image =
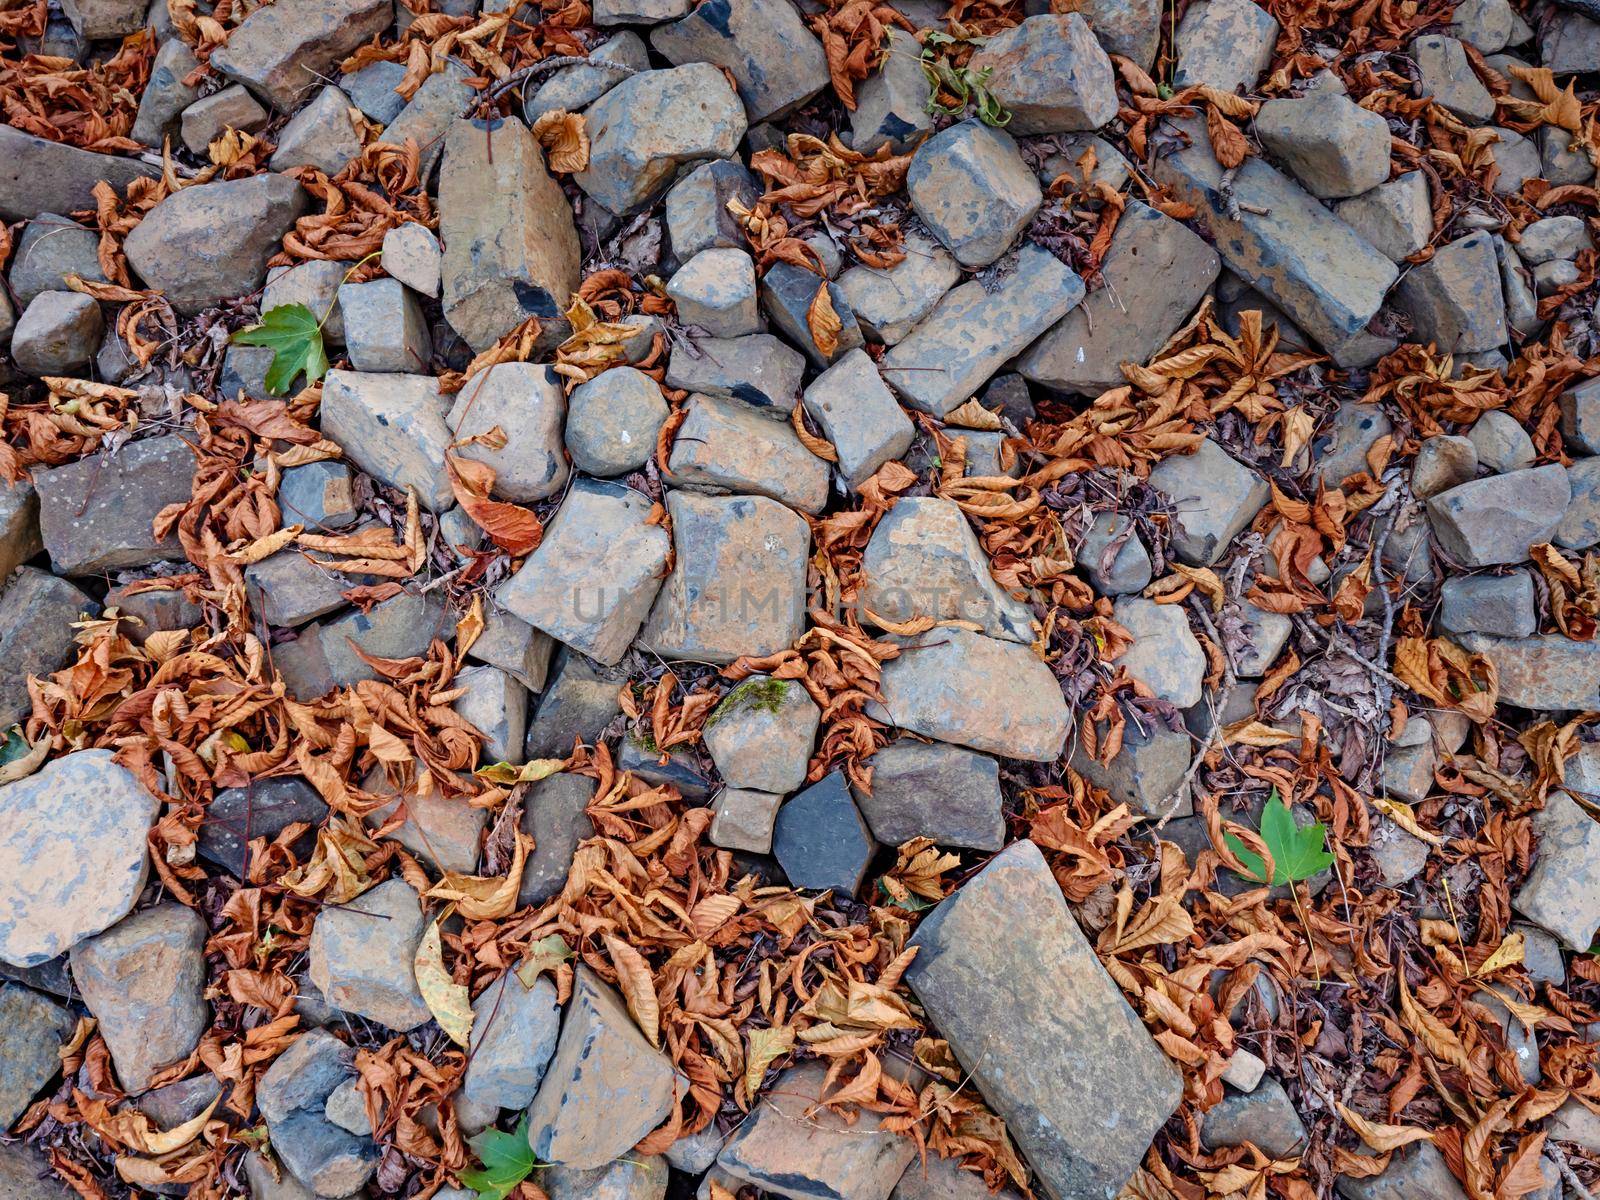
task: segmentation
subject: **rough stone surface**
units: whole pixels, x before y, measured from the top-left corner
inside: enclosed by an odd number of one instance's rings
[[[1411,483],[1413,494],[1424,500],[1475,478],[1478,464],[1476,448],[1469,439],[1457,436],[1439,435],[1425,439],[1420,446],[1413,465]]]
[[[626,215],[654,199],[670,182],[682,165],[708,158],[727,158],[734,153],[748,126],[744,108],[719,68],[708,62],[693,62],[667,70],[641,72],[627,79],[596,102],[585,115],[591,143],[590,165],[573,177],[584,191],[613,213]]]
[[[104,323],[98,303],[87,295],[69,291],[47,291],[38,295],[21,314],[12,333],[11,355],[18,368],[35,376],[80,375],[94,358],[104,332]]]
[[[591,745],[597,736],[620,711],[618,692],[624,680],[621,673],[597,668],[586,658],[562,647],[555,654],[549,683],[530,722],[525,747],[526,758],[564,757],[571,754],[575,738]]]
[[[1007,361],[1063,317],[1084,298],[1084,282],[1051,253],[1030,243],[1021,247],[1015,268],[992,293],[975,279],[948,291],[931,313],[881,359],[880,369],[886,381],[914,408],[940,418],[963,403]]]
[[[9,126],[0,126],[0,216],[9,221],[30,219],[42,213],[68,213],[96,208],[93,186],[104,179],[122,194],[135,179],[156,177],[160,169],[136,160],[96,153],[29,135]]]
[[[310,941],[310,978],[333,1006],[357,1014],[399,1032],[408,1032],[432,1018],[413,976],[413,958],[424,931],[425,921],[416,892],[403,880],[395,878],[378,885],[344,906],[323,908],[317,915]]]
[[[1572,493],[1571,501],[1554,534],[1556,544],[1569,549],[1586,549],[1600,541],[1600,456],[1577,459],[1567,471]]]
[[[256,781],[247,786],[219,791],[206,810],[196,849],[200,855],[242,880],[246,875],[248,843],[257,838],[271,840],[289,824],[300,822],[319,827],[328,812],[328,806],[303,778],[292,776]],[[310,835],[300,839],[309,849]]]
[[[1441,351],[1470,353],[1495,349],[1507,341],[1505,308],[1499,284],[1500,274],[1491,236],[1481,230],[1441,247],[1430,261],[1408,271],[1396,291],[1396,305],[1412,319],[1418,341],[1434,343]]]
[[[850,117],[849,146],[857,152],[870,155],[887,144],[894,153],[904,153],[933,130],[933,121],[926,108],[928,84],[921,62],[919,45],[906,30],[890,29],[886,55],[880,68],[856,86],[857,107]]]
[[[1382,253],[1397,263],[1426,246],[1432,235],[1431,205],[1427,180],[1422,171],[1412,171],[1334,205],[1336,213],[1363,238]]]
[[[1536,630],[1535,595],[1532,577],[1527,571],[1516,571],[1504,576],[1472,576],[1447,579],[1441,587],[1441,603],[1437,620],[1440,628],[1452,634],[1476,632],[1511,638],[1531,637]]]
[[[311,260],[288,267],[270,267],[259,307],[263,314],[283,305],[295,303],[303,304],[320,319],[326,316],[323,332],[326,340],[338,345],[344,343],[344,325],[338,302],[338,294],[348,266],[335,261]],[[229,350],[266,348],[235,346]]]
[[[667,1059],[650,1046],[628,1012],[620,995],[580,963],[575,972],[573,991],[554,1056],[528,1112],[530,1144],[538,1161],[588,1170],[605,1166],[624,1154],[669,1114],[673,1100],[676,1075]]]
[[[736,220],[728,209],[728,202],[736,200],[747,209],[752,207],[761,190],[749,170],[735,159],[716,159],[697,166],[683,174],[667,193],[664,204],[664,215],[671,252],[678,262],[685,263],[704,250],[716,248],[747,249],[749,244]]]
[[[1268,1078],[1250,1092],[1231,1092],[1203,1115],[1200,1132],[1202,1144],[1210,1150],[1252,1143],[1273,1158],[1288,1158],[1305,1145],[1306,1131],[1284,1089],[1276,1079]]]
[[[619,662],[655,600],[670,547],[666,530],[646,523],[651,504],[643,495],[623,486],[581,479],[572,486],[537,549],[517,574],[501,586],[497,594],[500,605],[522,620],[609,666]]]
[[[1004,840],[1004,824],[997,763],[994,759],[959,747],[902,737],[878,750],[868,761],[873,771],[871,793],[853,789],[856,803],[878,842],[895,847],[914,837],[927,837],[942,845],[988,851],[1000,850]]]
[[[330,85],[322,89],[313,100],[296,114],[281,131],[270,164],[274,171],[284,171],[303,166],[311,166],[330,175],[336,174],[361,152],[362,144],[350,115],[351,99],[340,88]]]
[[[1560,259],[1573,259],[1584,249],[1593,247],[1583,219],[1566,215],[1546,218],[1532,222],[1523,229],[1521,238],[1516,245],[1517,254],[1530,266]]]
[[[726,70],[736,83],[739,97],[752,123],[778,119],[816,95],[828,84],[828,68],[822,45],[790,5],[765,3],[760,0],[712,0],[674,23],[657,28],[651,35],[652,48],[675,65],[707,63]]]
[[[398,789],[390,786],[379,771],[366,782],[367,789],[377,794],[393,795],[396,799],[370,813],[365,822],[372,829],[387,823],[397,814],[403,815],[403,822],[388,836],[437,869],[472,874],[477,863],[482,832],[487,822],[487,810],[471,807],[462,796],[446,797],[434,792],[419,795],[409,786]]]
[[[491,449],[478,443],[455,451],[463,458],[487,464],[495,470],[494,495],[523,505],[556,495],[566,483],[570,472],[562,451],[562,435],[566,406],[560,379],[550,367],[526,363],[499,363],[478,375],[457,395],[445,423],[459,442],[500,428],[506,439],[503,449]]]
[[[838,1196],[856,1200],[886,1200],[916,1154],[911,1141],[881,1130],[882,1116],[863,1111],[855,1124],[849,1125],[829,1108],[813,1109],[824,1093],[825,1064],[808,1062],[788,1069],[767,1089],[750,1117],[731,1135],[717,1158],[717,1167],[736,1179],[791,1200],[832,1200]]]
[[[1020,356],[1017,369],[1027,379],[1057,390],[1094,396],[1126,382],[1119,366],[1125,361],[1143,365],[1185,321],[1219,274],[1220,264],[1216,251],[1185,225],[1142,203],[1132,202],[1123,213],[1101,266],[1104,283]]]
[[[1103,764],[1080,749],[1075,752],[1071,761],[1072,768],[1096,786],[1105,790],[1114,803],[1126,803],[1132,810],[1155,816],[1164,816],[1169,805],[1174,816],[1183,817],[1192,811],[1192,800],[1186,791],[1179,793],[1192,758],[1191,738],[1155,723],[1143,729],[1130,722],[1124,733],[1121,748],[1109,764]]]
[[[681,350],[672,355],[666,374],[666,386],[711,396],[735,399],[752,408],[786,419],[799,399],[806,358],[801,353],[769,334],[755,334],[733,339],[700,338],[693,341],[693,351]]]
[[[108,1046],[118,1077],[127,1092],[144,1092],[159,1069],[189,1056],[210,1023],[210,1010],[202,995],[207,981],[203,948],[209,931],[204,920],[194,911],[170,900],[121,920],[105,932],[74,945],[70,955],[72,975]]]
[[[907,192],[917,215],[965,268],[983,267],[1003,255],[1038,210],[1043,196],[1038,181],[1028,169],[1010,135],[973,119],[949,127],[920,145],[907,174]]]
[[[775,819],[784,799],[782,795],[749,789],[729,787],[720,792],[712,805],[714,816],[707,835],[712,844],[723,848],[764,855],[771,853]]]
[[[1264,104],[1256,117],[1256,130],[1264,147],[1288,169],[1312,195],[1325,199],[1357,196],[1378,187],[1388,179],[1390,134],[1387,121],[1379,114],[1363,108],[1344,96],[1327,91],[1301,98],[1271,100]]]
[[[418,297],[396,279],[382,278],[366,283],[346,283],[339,288],[339,303],[349,356],[354,369],[363,372],[427,372],[432,354],[432,341]]]
[[[574,466],[581,472],[603,478],[623,475],[643,467],[654,455],[657,436],[669,413],[658,383],[633,367],[619,365],[576,387],[569,398],[564,438]]]
[[[539,904],[558,894],[564,884],[579,841],[594,836],[594,827],[585,810],[594,797],[596,783],[586,777],[562,772],[552,775],[534,785],[526,796],[521,830],[535,839],[535,849],[526,862],[519,894],[519,904]],[[569,742],[562,753],[572,750]]]
[[[860,888],[876,847],[872,835],[852,798],[841,771],[834,771],[789,800],[779,809],[773,830],[772,852],[794,886],[815,890],[831,889],[843,895],[853,896]]]
[[[68,575],[89,574],[184,557],[175,536],[156,540],[151,524],[164,506],[189,498],[195,458],[181,438],[165,435],[126,446],[114,454],[103,452],[54,469],[33,472],[40,503],[40,531],[55,572]]]
[[[1118,595],[1141,591],[1151,581],[1153,570],[1150,556],[1130,522],[1111,512],[1097,514],[1075,554],[1078,565],[1101,594]]]
[[[1557,936],[1571,951],[1586,952],[1600,926],[1600,890],[1593,886],[1596,871],[1600,871],[1600,824],[1565,793],[1552,791],[1547,798],[1546,807],[1534,817],[1538,846],[1533,868],[1513,900],[1516,910]]]
[[[1098,129],[1117,115],[1118,105],[1111,62],[1081,13],[1034,15],[988,39],[970,61],[969,70],[990,72],[986,86],[1013,117],[1006,127],[1016,136]]]
[[[1572,494],[1566,471],[1558,463],[1467,482],[1433,497],[1426,503],[1433,534],[1446,554],[1470,568],[1525,561],[1530,545],[1548,540],[1565,514]]]
[[[486,130],[481,122],[455,121],[446,136],[439,180],[440,237],[443,242],[442,293],[446,320],[475,351],[481,351],[531,316],[549,322],[563,315],[580,280],[580,246],[564,194],[546,168],[543,152],[522,123],[509,118]],[[593,137],[597,128],[591,114],[589,128]]]
[[[213,54],[212,65],[226,76],[244,84],[282,111],[293,110],[305,90],[333,74],[336,63],[385,29],[393,19],[393,0],[291,0],[254,10],[229,36],[226,45]]]
[[[664,1200],[669,1180],[668,1160],[660,1156],[641,1158],[635,1155],[622,1157],[607,1166],[586,1170],[557,1166],[540,1173],[540,1185],[552,1200]]]
[[[568,67],[551,74],[527,100],[524,106],[524,118],[531,123],[547,112],[559,110],[575,112],[592,103],[633,73],[649,69],[646,47],[638,35],[625,30],[597,46],[589,54],[587,63]]]
[[[1337,1191],[1344,1200],[1412,1200],[1416,1197],[1428,1197],[1432,1200],[1465,1200],[1466,1194],[1446,1163],[1443,1155],[1429,1142],[1419,1142],[1398,1150],[1387,1168],[1378,1175],[1363,1180],[1341,1175],[1336,1182]]]
[[[68,1010],[28,988],[12,983],[0,987],[0,1128],[9,1129],[51,1080],[61,1073],[60,1048],[74,1030],[77,1021]],[[5,1182],[5,1170],[0,1166],[0,1192]]]
[[[192,315],[232,297],[256,291],[265,281],[267,261],[308,204],[307,194],[289,177],[271,173],[186,187],[157,204],[126,237],[123,245],[131,267],[149,286],[161,290],[180,313]],[[255,17],[278,10],[276,5],[256,11]],[[229,41],[231,46],[246,26],[240,26]]]
[[[199,65],[192,49],[178,37],[169,37],[161,42],[152,64],[150,77],[140,98],[137,114],[129,136],[134,140],[148,146],[159,147],[163,139],[176,133],[181,112],[198,97],[198,89],[184,82]]]
[[[388,231],[384,236],[381,261],[385,270],[409,288],[424,296],[439,296],[441,282],[442,256],[437,236],[423,224],[408,222]]]
[[[375,670],[357,655],[351,642],[371,657],[404,658],[425,654],[432,638],[447,636],[447,611],[437,592],[420,595],[408,591],[375,605],[369,612],[351,611],[324,624],[314,624],[303,629],[295,642],[279,643],[273,647],[274,661],[294,697],[303,701],[316,698],[331,689],[378,677]]]
[[[478,756],[480,763],[516,761],[520,756],[525,737],[527,693],[520,683],[507,673],[491,666],[466,667],[455,676],[455,685],[467,689],[467,694],[452,705],[455,712],[487,736]]]
[[[1048,1195],[1114,1195],[1134,1171],[1155,1132],[1177,1106],[1181,1092],[1179,1073],[1159,1049],[1099,962],[1069,911],[1039,848],[1026,839],[1008,847],[923,920],[910,944],[921,948],[906,974],[908,983],[985,1100],[1002,1119]]]
[[[98,615],[100,606],[69,582],[37,569],[24,566],[11,575],[0,595],[0,728],[25,720],[32,708],[26,680],[31,675],[45,676],[65,665],[75,650],[73,623],[87,614]]]
[[[469,75],[468,69],[454,62],[448,62],[444,70],[432,72],[423,82],[400,113],[384,130],[383,139],[395,145],[404,145],[408,139],[416,142],[420,151],[420,175],[424,180],[429,177],[445,148],[447,136],[480,95],[466,81]],[[521,124],[511,117],[507,124],[514,129]],[[493,166],[492,157],[486,165]],[[489,140],[480,136],[480,142]]]
[[[1600,702],[1600,647],[1593,643],[1573,641],[1556,633],[1521,639],[1499,638],[1481,634],[1468,634],[1457,639],[1466,650],[1486,655],[1498,671],[1501,702],[1536,710],[1585,710]]]
[[[789,647],[802,631],[805,599],[805,565],[809,555],[810,533],[802,518],[775,501],[761,496],[716,497],[676,491],[665,497],[671,522],[675,561],[640,636],[642,643],[665,658],[727,663],[742,655],[763,656]]]
[[[1493,98],[1472,70],[1463,47],[1455,38],[1432,34],[1416,38],[1411,45],[1411,54],[1418,68],[1420,94],[1431,98],[1454,114],[1471,123],[1480,124],[1492,118],[1495,110]]]
[[[814,746],[820,719],[820,711],[801,683],[756,675],[734,686],[708,717],[703,730],[704,744],[725,783],[732,787],[788,794],[802,785]]]
[[[1018,643],[985,637],[954,626],[909,639],[901,655],[884,664],[882,678],[883,708],[892,724],[908,731],[1004,757],[1050,762],[1061,753],[1070,724],[1069,712],[1049,668],[1028,648]]]
[[[75,274],[90,282],[106,282],[98,260],[99,234],[62,215],[42,212],[25,226],[17,240],[7,276],[10,288],[18,305],[25,309],[42,292],[67,290],[66,276]]]
[[[78,1194],[67,1187],[54,1173],[49,1163],[41,1153],[22,1142],[0,1144],[0,1191],[11,1200],[73,1200]]]
[[[902,458],[911,447],[915,429],[882,380],[872,359],[859,347],[848,352],[806,388],[802,399],[807,413],[819,424],[823,437],[832,443],[838,455],[838,469],[848,486],[859,487],[888,461]]]
[[[1114,618],[1135,637],[1134,645],[1118,660],[1132,676],[1149,686],[1158,698],[1167,700],[1179,708],[1187,708],[1200,701],[1202,680],[1207,668],[1205,655],[1190,629],[1183,608],[1177,605],[1163,605],[1138,597],[1125,596],[1115,601]]]
[[[512,676],[532,693],[544,690],[555,644],[550,637],[502,609],[491,604],[486,606],[484,630],[468,649],[468,657],[499,668]]]
[[[838,285],[856,316],[860,328],[867,339],[892,346],[905,338],[960,278],[960,271],[953,257],[942,245],[918,231],[906,232],[906,258],[888,269],[861,264],[847,269],[839,278]]]
[[[474,1020],[467,1067],[460,1096],[470,1103],[509,1109],[525,1109],[532,1101],[555,1049],[562,1016],[555,989],[548,978],[540,977],[530,989],[519,980],[514,971],[508,971],[481,993],[473,1003]]]
[[[419,503],[431,512],[440,512],[452,506],[455,498],[444,470],[444,453],[453,440],[446,419],[449,404],[432,375],[334,370],[325,378],[321,411],[323,434],[343,447],[351,461],[381,482],[398,489],[415,488]]]
[[[667,294],[676,302],[679,319],[683,324],[701,329],[711,336],[727,338],[760,332],[762,328],[754,264],[748,253],[732,248],[713,248],[702,251],[683,264],[667,284]]]
[[[735,400],[693,395],[686,406],[687,415],[677,433],[668,462],[667,480],[676,486],[720,493],[764,495],[803,512],[818,514],[831,494],[829,464],[808,451],[790,426],[769,419]]]
[[[230,128],[253,133],[268,122],[268,113],[242,85],[236,84],[191,103],[182,114],[180,124],[183,142],[193,154],[205,159],[209,144]]]
[[[1263,9],[1249,0],[1204,0],[1189,7],[1178,27],[1175,40],[1177,63],[1172,85],[1179,89],[1194,84],[1205,84],[1224,92],[1251,91],[1269,63],[1279,30],[1278,23]]]
[[[1230,457],[1215,441],[1206,438],[1192,455],[1167,457],[1150,472],[1149,484],[1171,498],[1176,509],[1171,547],[1181,561],[1204,567],[1218,561],[1236,535],[1247,526],[1269,497],[1267,481]]]

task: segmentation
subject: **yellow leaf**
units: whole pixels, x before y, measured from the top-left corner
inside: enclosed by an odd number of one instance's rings
[[[506,875],[493,877],[472,876],[453,871],[444,871],[441,880],[426,893],[427,897],[455,903],[464,917],[470,920],[495,920],[508,916],[516,909],[526,854],[532,839],[519,832],[515,834],[514,858]]]
[[[1346,1122],[1371,1149],[1383,1153],[1419,1141],[1432,1141],[1432,1132],[1419,1128],[1373,1122],[1362,1117],[1342,1103],[1336,1103],[1337,1110]]]
[[[1418,823],[1411,808],[1407,805],[1387,797],[1372,797],[1371,802],[1373,806],[1408,833],[1436,847],[1444,846],[1446,839],[1441,836],[1425,829]]]
[[[520,766],[499,762],[480,767],[473,774],[494,784],[511,785],[526,782],[537,782],[561,771],[566,765],[566,759],[534,759]]]
[[[982,407],[974,396],[946,415],[943,419],[947,425],[955,425],[981,431],[999,431],[1003,428],[1000,418],[994,413]]]
[[[1190,567],[1177,563],[1171,563],[1173,570],[1185,578],[1193,581],[1197,589],[1210,599],[1214,612],[1220,612],[1225,600],[1225,591],[1221,580],[1214,571],[1206,567]]]
[[[748,1030],[747,1037],[748,1046],[744,1079],[746,1098],[753,1102],[767,1069],[774,1060],[792,1050],[795,1039],[795,1030],[790,1024],[773,1028]]]
[[[825,358],[830,358],[838,348],[838,336],[842,328],[842,323],[832,303],[827,280],[823,279],[807,311],[807,326],[820,354]]]
[[[294,541],[303,530],[303,525],[296,524],[287,526],[256,540],[229,556],[232,561],[240,565],[251,565],[271,556]]]
[[[652,1045],[659,1048],[659,1005],[650,968],[640,953],[629,944],[612,935],[605,935],[604,943],[612,962],[618,973],[620,986],[630,1012]]]
[[[425,1003],[441,1027],[452,1040],[464,1048],[469,1046],[473,1020],[467,987],[454,982],[444,966],[439,926],[441,918],[429,925],[414,956],[414,974]]]
[[[1525,938],[1521,932],[1513,932],[1507,936],[1473,974],[1482,976],[1502,968],[1522,963],[1525,955]]]
[[[523,961],[517,969],[517,974],[524,986],[531,988],[541,974],[549,970],[553,975],[557,966],[571,958],[574,953],[559,934],[550,934],[531,945]]]

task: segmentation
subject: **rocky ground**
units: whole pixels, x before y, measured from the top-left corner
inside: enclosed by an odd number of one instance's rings
[[[0,0],[0,731],[0,1196],[696,1200],[952,1200],[1585,1198],[1600,1184],[1600,338],[1597,294],[1600,8],[1497,0],[955,0],[274,0]]]

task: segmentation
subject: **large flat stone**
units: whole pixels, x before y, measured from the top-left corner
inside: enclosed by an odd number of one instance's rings
[[[1435,537],[1446,554],[1470,568],[1522,562],[1528,558],[1529,546],[1550,540],[1566,512],[1572,495],[1566,469],[1557,463],[1548,465],[1470,481],[1433,496],[1427,503],[1429,522]]]
[[[461,1098],[469,1104],[509,1109],[525,1109],[532,1101],[556,1046],[562,1012],[550,980],[539,977],[530,989],[512,971],[508,971],[481,993],[473,1004],[474,1017],[468,1065],[463,1079]]]
[[[433,512],[442,512],[456,502],[445,470],[444,453],[453,440],[446,418],[451,403],[432,376],[382,372],[370,373],[335,369],[326,376],[320,413],[324,435],[344,448],[351,461],[384,484],[400,489],[415,488],[419,504]]]
[[[40,498],[40,531],[55,572],[68,575],[85,575],[185,558],[175,536],[156,539],[152,523],[164,507],[190,499],[195,457],[182,438],[171,434],[124,446],[115,453],[103,452],[54,469],[34,471],[34,482]]]
[[[1383,346],[1365,331],[1399,272],[1396,266],[1295,183],[1258,157],[1249,157],[1233,176],[1232,203],[1221,189],[1222,173],[1203,130],[1193,123],[1179,123],[1194,141],[1189,147],[1156,160],[1153,170],[1156,178],[1197,209],[1196,223],[1208,234],[1225,263],[1286,312],[1297,325],[1322,345],[1340,366],[1365,366],[1383,352]]]
[[[675,486],[717,493],[764,495],[810,515],[820,513],[830,494],[831,473],[827,463],[807,450],[789,425],[772,420],[738,401],[700,395],[691,397],[686,407],[687,415],[675,437],[668,463],[667,481]]]
[[[1600,707],[1600,643],[1573,641],[1557,633],[1514,640],[1473,632],[1457,639],[1466,650],[1486,656],[1497,670],[1500,702],[1535,710],[1577,711]]]
[[[158,176],[159,168],[131,159],[96,153],[33,136],[0,124],[0,216],[8,220],[30,219],[43,212],[68,213],[96,208],[93,189],[97,182],[107,181],[121,194],[136,179]]]
[[[1600,926],[1600,824],[1563,791],[1552,790],[1534,821],[1538,842],[1534,865],[1513,902],[1517,910],[1560,938],[1573,952],[1587,952]]]
[[[310,941],[310,977],[330,1004],[401,1032],[409,1032],[432,1018],[414,977],[413,960],[426,924],[416,892],[405,881],[394,877],[344,905],[324,907],[316,917]]]
[[[144,887],[148,871],[146,838],[160,805],[131,772],[113,761],[109,750],[87,750],[48,762],[37,774],[0,788],[0,959],[19,967],[37,966],[69,950],[73,945],[108,928],[128,913]]]
[[[855,801],[879,842],[895,847],[914,837],[927,837],[942,845],[997,852],[1003,844],[1005,829],[997,762],[993,758],[959,747],[905,737],[885,745],[866,761],[872,772],[870,793],[854,788]]]
[[[293,110],[305,90],[325,82],[339,61],[390,26],[394,15],[393,0],[283,0],[254,10],[229,36],[226,44],[211,57],[212,66],[230,78],[245,84],[281,111]]]
[[[989,1105],[1002,1117],[1046,1195],[1059,1199],[1115,1195],[1135,1169],[1155,1134],[1178,1105],[1182,1091],[1180,1074],[1151,1038],[1079,929],[1042,854],[1030,840],[1009,846],[922,922],[910,944],[920,948],[905,979]]]

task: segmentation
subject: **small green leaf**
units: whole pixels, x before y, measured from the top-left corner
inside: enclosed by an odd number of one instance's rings
[[[1299,882],[1309,879],[1333,863],[1335,857],[1326,850],[1326,827],[1316,821],[1302,828],[1297,825],[1289,807],[1274,789],[1262,814],[1259,833],[1273,859],[1274,867],[1271,883],[1277,885]],[[1267,883],[1264,859],[1248,849],[1240,839],[1231,834],[1224,834],[1225,842],[1256,883]]]
[[[321,324],[316,315],[302,303],[275,306],[264,314],[261,323],[236,332],[231,339],[236,344],[267,347],[274,351],[273,361],[264,378],[268,390],[279,395],[288,393],[297,376],[303,372],[308,384],[314,384],[326,374],[329,365],[323,341]]]
[[[529,1120],[525,1113],[515,1131],[510,1133],[491,1128],[469,1139],[469,1144],[483,1166],[460,1172],[460,1179],[465,1185],[474,1189],[480,1200],[504,1200],[539,1165],[533,1154],[529,1140]]]
[[[27,756],[32,748],[22,733],[20,725],[13,725],[6,732],[4,740],[0,742],[0,767]]]

